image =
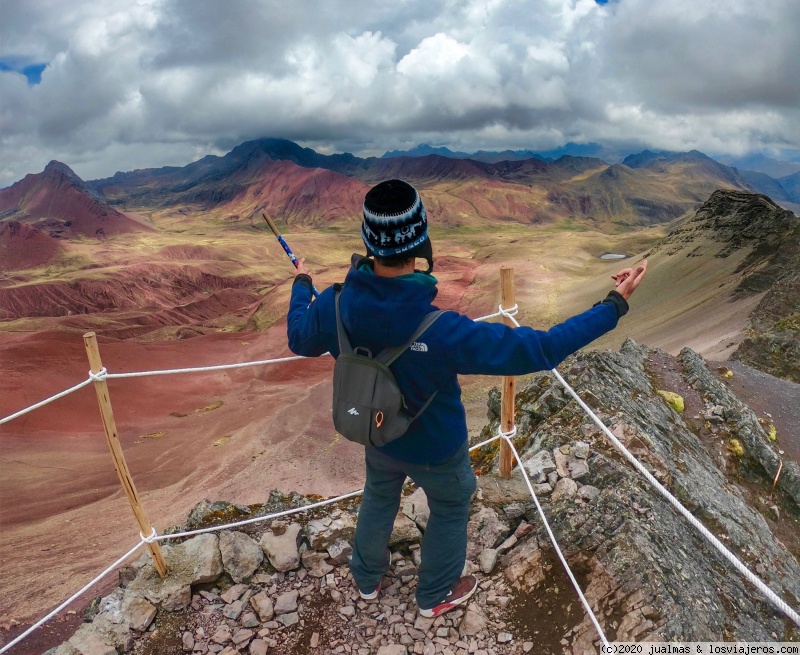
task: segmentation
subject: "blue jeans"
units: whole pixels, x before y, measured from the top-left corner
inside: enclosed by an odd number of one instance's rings
[[[431,514],[421,545],[421,563],[416,595],[419,608],[430,609],[442,602],[453,584],[461,576],[466,556],[466,530],[470,500],[476,488],[476,480],[470,461],[466,440],[456,454],[444,462],[436,465],[414,464],[392,458],[371,447],[367,447],[365,455],[366,469],[366,482],[355,533],[351,572],[360,590],[369,593],[375,589],[388,570],[387,546],[400,503],[401,490],[407,476],[425,491]]]

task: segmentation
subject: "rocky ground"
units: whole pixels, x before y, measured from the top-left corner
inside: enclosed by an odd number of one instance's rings
[[[353,536],[356,508],[345,503],[328,514],[317,511],[319,518],[299,522],[271,521],[266,528],[200,535],[164,550],[172,578],[162,583],[145,556],[121,572],[121,587],[92,606],[92,622],[84,624],[68,642],[48,652],[52,655],[111,655],[118,650],[140,654],[197,653],[288,653],[345,653],[393,655],[404,653],[459,655],[474,653],[481,655],[528,652],[533,648],[535,633],[513,619],[512,584],[541,558],[528,557],[540,550],[533,526],[522,518],[523,506],[514,504],[502,515],[485,506],[475,514],[470,524],[470,549],[478,563],[468,562],[466,569],[482,573],[479,590],[469,606],[432,620],[418,615],[414,598],[421,532],[428,518],[424,494],[417,490],[406,498],[391,540],[391,565],[378,600],[361,601],[346,565],[352,549],[346,539]],[[188,525],[201,525],[251,510],[222,503],[204,504],[195,509]],[[307,504],[312,498],[271,494],[269,508]]]
[[[572,653],[596,652],[599,638],[559,565],[519,471],[506,481],[493,474],[496,450],[490,446],[474,453],[474,465],[482,473],[470,520],[467,570],[479,577],[479,590],[468,606],[434,620],[420,619],[413,597],[427,515],[424,494],[409,487],[391,542],[392,563],[378,600],[361,601],[346,568],[358,502],[352,501],[232,531],[201,535],[163,547],[172,574],[162,582],[145,556],[120,573],[120,587],[93,606],[93,616],[70,639],[47,655],[84,655],[197,653],[411,655],[483,655],[527,652]],[[800,641],[798,627],[776,610],[715,551],[620,456],[548,375],[539,376],[517,394],[517,446],[557,539],[609,640],[632,641]],[[797,609],[800,594],[798,465],[786,460],[776,485],[775,474],[782,460],[768,425],[740,402],[723,382],[725,373],[711,368],[688,348],[678,358],[627,342],[620,352],[587,353],[570,360],[564,368],[567,377],[610,428],[665,486],[786,602]],[[265,505],[244,507],[204,501],[189,516],[187,528],[308,504],[315,498],[273,492]],[[495,430],[499,398],[492,393],[486,436]]]

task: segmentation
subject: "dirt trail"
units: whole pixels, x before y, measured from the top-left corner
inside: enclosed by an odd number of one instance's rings
[[[759,418],[766,418],[775,424],[778,438],[777,445],[788,457],[800,463],[800,384],[778,378],[751,367],[738,361],[728,361],[719,363],[709,362],[711,366],[725,366],[734,372],[733,378],[722,378],[723,383],[730,388],[737,397],[751,408]]]

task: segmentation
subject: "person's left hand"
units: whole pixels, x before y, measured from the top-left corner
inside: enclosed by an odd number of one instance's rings
[[[297,260],[297,266],[295,270],[295,276],[300,274],[304,274],[310,276],[312,275],[309,270],[305,266],[305,258],[300,258],[302,259]]]
[[[622,295],[627,301],[639,285],[646,273],[647,269],[647,260],[643,260],[639,266],[635,270],[631,268],[624,269],[616,274],[611,276],[615,281],[616,291]]]

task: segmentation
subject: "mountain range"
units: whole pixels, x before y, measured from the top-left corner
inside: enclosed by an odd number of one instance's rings
[[[648,258],[648,274],[619,327],[591,347],[615,349],[626,336],[648,347],[628,343],[619,355],[585,353],[565,367],[592,406],[617,412],[643,424],[633,443],[639,448],[654,424],[664,438],[650,452],[675,465],[666,479],[676,485],[690,469],[692,496],[707,521],[709,466],[691,468],[691,457],[720,466],[733,482],[749,471],[752,447],[745,441],[745,458],[726,446],[728,424],[754,436],[738,405],[708,393],[726,380],[712,370],[731,357],[788,380],[800,381],[800,219],[789,210],[797,206],[797,171],[775,179],[766,172],[727,165],[699,153],[640,152],[612,162],[592,156],[510,157],[494,161],[429,154],[362,159],[349,154],[325,155],[283,139],[260,139],[185,166],[135,170],[88,183],[59,161],[0,191],[0,417],[84,380],[87,368],[81,333],[96,331],[109,372],[209,366],[284,357],[292,268],[259,215],[265,211],[277,220],[298,255],[306,258],[319,290],[345,278],[351,253],[363,250],[358,231],[363,194],[377,180],[401,176],[418,186],[430,215],[439,306],[475,317],[497,311],[500,266],[513,267],[520,322],[544,330],[602,299],[613,286],[610,274]],[[330,357],[195,375],[134,378],[112,383],[118,432],[146,504],[158,508],[158,525],[173,525],[198,497],[261,498],[265,483],[328,496],[363,477],[350,443],[334,435],[330,422]],[[103,440],[94,395],[84,390],[12,422],[4,440],[3,526],[12,592],[0,601],[0,615],[28,621],[73,592],[74,577],[105,566],[131,545],[116,508],[120,491]],[[594,435],[550,391],[521,398],[523,430],[593,441]],[[762,503],[775,476],[751,482],[753,524],[778,526],[796,545],[795,515]],[[487,378],[465,379],[463,398],[473,431],[485,423]],[[664,526],[641,512],[641,491],[631,479],[607,513],[614,520],[626,512],[646,525]],[[792,441],[780,423],[775,396],[765,392],[762,410],[782,448]],[[686,414],[674,414],[655,392],[665,388],[685,395]],[[652,554],[674,572],[674,553],[661,550],[663,531],[655,530]],[[687,347],[716,362],[701,376],[689,365],[700,360]],[[95,536],[85,558],[71,556],[88,533]],[[604,498],[620,484],[616,472],[604,482]],[[707,588],[718,589],[719,573],[711,566]],[[741,526],[742,512],[734,506],[728,526]],[[630,571],[630,553],[624,552],[618,570]],[[772,183],[773,199],[752,191]],[[759,385],[780,381],[756,371]],[[639,597],[630,612],[645,621]],[[765,609],[753,603],[750,614],[760,621]],[[689,424],[676,442],[676,421]],[[737,585],[722,598],[743,598]],[[571,543],[587,543],[590,527]],[[679,361],[650,347],[682,354]],[[769,162],[749,162],[776,173]]]
[[[587,157],[598,158],[609,163],[628,163],[645,155],[651,156],[656,155],[664,159],[681,157],[682,153],[665,152],[655,153],[644,152],[639,154],[608,148],[596,143],[582,144],[568,143],[561,147],[548,151],[517,150],[491,151],[480,150],[473,153],[452,151],[445,147],[433,147],[427,144],[421,144],[406,151],[395,150],[384,153],[383,158],[402,157],[420,157],[434,154],[450,158],[469,159],[491,163],[502,161],[515,161],[530,158],[551,162],[563,156]],[[800,168],[800,162],[772,159],[758,152],[742,157],[726,156],[715,158],[721,164],[736,169],[738,173],[748,184],[751,189],[767,195],[780,202],[796,205],[800,202],[798,188]]]
[[[742,173],[699,152],[673,153],[642,151],[612,165],[596,158],[563,155],[554,161],[532,158],[490,163],[435,154],[361,159],[350,154],[324,155],[284,139],[261,139],[241,144],[222,157],[209,155],[187,166],[120,172],[109,178],[85,182],[59,161],[0,191],[0,269],[7,279],[0,287],[0,320],[13,322],[37,317],[38,324],[70,329],[99,329],[117,338],[194,336],[209,331],[258,329],[279,317],[286,289],[274,287],[285,275],[285,261],[265,264],[256,231],[263,232],[262,211],[303,239],[304,252],[332,267],[356,248],[362,197],[373,182],[398,176],[419,187],[445,252],[462,253],[469,233],[469,260],[486,260],[497,252],[527,268],[538,241],[598,252],[601,245],[640,253],[667,233],[680,240],[684,223],[701,213],[713,217],[701,233],[734,217],[735,251],[754,251],[758,270],[791,272],[792,253],[782,255],[778,265],[764,263],[775,254],[758,239],[781,211],[779,239],[794,240],[791,213],[767,199],[744,212],[733,202],[719,204],[717,193],[752,195],[753,186]],[[697,269],[698,307],[720,295],[718,287],[735,296],[731,281],[742,275],[740,254],[721,265],[720,252],[701,258],[693,251],[684,262],[668,258],[661,264],[657,247],[650,283],[673,295],[672,280],[684,278],[688,269]],[[467,312],[475,264],[453,255],[439,259],[444,275],[454,275],[455,286],[443,288]],[[793,323],[793,313],[775,310],[793,307],[791,283],[785,294],[775,293],[762,332]],[[770,290],[781,280],[757,275],[742,297]],[[667,344],[683,331],[661,334],[659,322],[642,328]],[[563,317],[564,301],[548,310],[554,321]],[[688,330],[695,317],[691,310],[684,318]],[[780,180],[787,183],[800,174],[793,173]],[[571,244],[562,237],[574,231]],[[546,232],[525,231],[535,225]],[[113,312],[99,321],[98,312]],[[694,265],[709,260],[706,269]]]
[[[362,158],[349,154],[325,155],[283,139],[266,138],[243,143],[221,157],[210,155],[186,166],[120,172],[111,177],[90,182],[89,186],[115,206],[161,208],[182,206],[213,213],[226,222],[255,221],[264,209],[292,226],[318,226],[359,219],[361,198],[367,186],[391,177],[403,178],[425,191],[427,205],[439,222],[450,227],[498,221],[531,224],[575,220],[601,227],[647,225],[672,220],[702,203],[715,189],[724,188],[770,193],[789,208],[800,208],[795,178],[777,180],[747,176],[696,151],[685,153],[655,153],[647,151],[626,157],[622,163],[610,164],[598,158],[563,155],[553,161],[532,157],[486,161],[439,154]]]
[[[755,153],[746,156],[737,158],[729,157],[720,157],[719,161],[724,164],[741,170],[748,171],[759,172],[767,175],[775,179],[785,177],[800,172],[800,162],[794,161],[776,160],[759,153]]]
[[[489,151],[479,150],[473,153],[454,151],[442,146],[437,147],[426,144],[421,144],[408,150],[397,150],[384,152],[383,158],[402,157],[416,157],[434,154],[450,158],[469,159],[491,163],[496,163],[500,161],[514,161],[523,159],[536,158],[544,161],[551,162],[563,156],[599,158],[610,163],[619,163],[629,152],[624,150],[609,148],[597,143],[580,144],[569,142],[563,146],[546,151],[518,150]]]
[[[405,179],[425,191],[426,205],[440,223],[449,227],[499,221],[539,225],[573,220],[606,230],[668,222],[699,206],[716,189],[725,188],[764,193],[788,209],[800,210],[800,171],[776,179],[766,173],[727,166],[699,152],[671,153],[645,151],[625,157],[620,163],[609,164],[600,158],[562,154],[555,160],[527,151],[494,153],[484,161],[441,148],[421,147],[411,154],[389,153],[380,158],[360,158],[350,154],[324,155],[284,139],[263,138],[241,144],[222,157],[210,155],[183,167],[168,167],[119,172],[109,178],[84,182],[65,165],[52,161],[41,174],[33,174],[0,192],[0,220],[17,220],[56,239],[68,235],[96,237],[144,228],[130,217],[131,211],[182,207],[210,213],[229,225],[253,223],[263,210],[292,226],[318,227],[359,220],[361,199],[369,185],[393,177]],[[763,159],[749,161],[773,172],[789,170],[792,164]]]

